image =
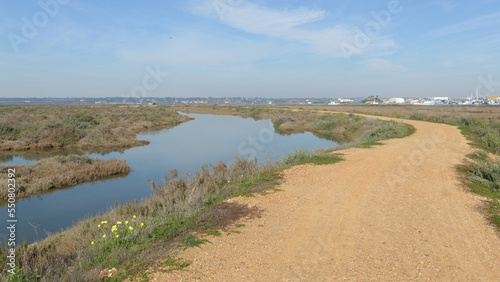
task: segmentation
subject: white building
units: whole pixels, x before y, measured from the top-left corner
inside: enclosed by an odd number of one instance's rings
[[[401,104],[405,103],[405,99],[403,98],[390,98],[387,103]]]
[[[433,100],[438,101],[436,100],[443,101],[448,101],[451,99],[448,97],[433,97]]]
[[[350,103],[354,101],[351,99],[343,98],[339,98],[338,101],[340,103]]]

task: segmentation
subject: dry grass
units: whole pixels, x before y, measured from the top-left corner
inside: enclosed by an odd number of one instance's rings
[[[155,194],[141,202],[134,201],[124,205],[118,205],[103,215],[83,220],[73,227],[61,233],[50,236],[44,240],[34,244],[17,246],[18,267],[23,270],[19,277],[41,277],[48,281],[91,281],[98,280],[98,273],[103,269],[109,267],[119,267],[127,275],[134,274],[134,267],[142,269],[148,266],[150,262],[175,248],[189,233],[206,227],[213,213],[203,213],[209,208],[221,203],[223,199],[238,195],[269,189],[270,185],[274,185],[276,177],[271,174],[280,168],[280,164],[268,164],[260,166],[253,160],[238,159],[233,165],[227,166],[222,163],[204,166],[192,179],[178,176],[175,169],[159,183],[149,182]],[[0,254],[0,264],[5,264],[5,258]],[[117,231],[113,231],[113,226],[117,226]]]
[[[375,119],[364,118],[350,114],[341,114],[325,112],[323,108],[309,107],[305,109],[299,108],[272,107],[264,106],[255,107],[239,106],[194,106],[184,107],[174,106],[173,109],[184,112],[192,113],[232,115],[247,117],[251,117],[255,119],[271,119],[276,132],[282,134],[301,133],[307,131],[312,133],[321,138],[331,139],[337,141],[360,143],[377,141],[391,138],[407,136],[413,131],[412,127],[400,122],[388,122]],[[318,111],[323,112],[318,115]]]
[[[252,193],[270,189],[277,184],[279,170],[284,166],[281,162],[259,166],[255,160],[237,159],[233,165],[228,166],[223,163],[203,166],[191,179],[187,175],[179,176],[177,170],[172,170],[161,182],[148,181],[155,194],[140,202],[134,201],[124,205],[116,204],[113,209],[101,215],[81,221],[73,227],[63,232],[51,236],[36,244],[19,246],[17,250],[19,259],[18,267],[22,270],[18,277],[42,277],[43,281],[98,281],[101,269],[115,267],[119,269],[118,277],[125,278],[138,273],[151,266],[150,262],[175,250],[183,242],[192,241],[193,232],[206,230],[214,220],[213,214],[221,210],[219,206],[225,199],[240,195],[249,197]],[[271,118],[277,130],[286,133],[308,130],[316,134],[337,135],[346,139],[361,138],[367,140],[391,136],[399,134],[398,129],[405,133],[411,133],[407,127],[399,123],[390,123],[347,115],[330,115],[319,116],[315,113],[256,108],[237,108],[234,114],[259,118]],[[336,155],[334,160],[320,158],[316,155],[310,155],[323,164],[341,160]],[[127,220],[131,230],[121,228]],[[299,163],[308,161],[301,155]],[[215,222],[224,222],[224,218],[217,218]],[[0,264],[6,263],[0,259]]]
[[[78,106],[56,105],[44,106],[40,105],[32,106],[20,106],[10,105],[8,106],[0,106],[0,150],[25,150],[63,148],[81,148],[85,149],[117,147],[129,147],[148,144],[147,140],[136,140],[135,134],[145,130],[170,127],[191,119],[170,110],[166,106],[152,107],[87,106]]]
[[[492,106],[423,106],[401,105],[340,105],[336,106],[290,106],[289,108],[294,109],[303,108],[306,110],[322,110],[343,112],[373,114],[398,118],[399,117],[409,117],[413,114],[418,113],[428,116],[440,116],[476,118],[500,118],[500,107]]]
[[[16,196],[20,198],[36,194],[44,193],[49,190],[71,186],[85,182],[94,181],[116,175],[129,173],[130,169],[126,162],[114,159],[110,160],[99,160],[77,155],[71,155],[67,156],[59,156],[43,159],[31,165],[18,165],[8,166],[0,165],[0,182],[7,183],[7,170],[14,167],[16,171],[16,182],[17,192]],[[7,187],[3,185],[0,189],[0,200],[7,200],[8,194]]]
[[[500,118],[500,107],[494,106],[423,106],[401,105],[341,105],[333,106],[325,105],[321,106],[309,105],[271,106],[260,106],[256,107],[211,105],[213,106],[172,106],[170,108],[185,112],[234,115],[249,116],[246,109],[255,108],[261,110],[280,109],[285,110],[287,109],[307,111],[331,111],[353,113],[361,113],[385,116],[394,117],[409,117],[413,114],[418,113],[428,116],[442,116],[461,117],[484,118]]]

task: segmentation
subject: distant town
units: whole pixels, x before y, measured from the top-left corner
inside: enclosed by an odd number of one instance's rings
[[[437,105],[500,105],[500,96],[495,96],[479,97],[472,95],[470,97],[460,98],[440,97],[418,98],[383,98],[376,96],[349,98],[255,98],[233,97],[212,98],[200,97],[183,98],[169,97],[119,97],[97,98],[0,98],[0,104],[61,104],[84,105],[111,105],[115,104],[120,105],[146,105],[169,104],[183,104],[187,105],[196,104],[205,104],[209,105],[216,104],[243,105],[337,105],[350,104],[359,105],[363,104],[378,105],[390,104],[411,105],[422,105],[426,106]]]

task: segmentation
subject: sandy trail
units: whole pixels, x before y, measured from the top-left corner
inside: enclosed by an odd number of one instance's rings
[[[246,226],[239,229],[242,233],[207,238],[213,243],[182,251],[179,256],[193,263],[182,271],[170,273],[155,273],[149,277],[154,281],[174,280],[259,281],[391,280],[500,281],[500,238],[481,212],[482,203],[480,197],[464,190],[459,180],[455,168],[471,150],[466,140],[454,126],[414,121],[404,121],[416,127],[416,133],[406,138],[384,141],[385,145],[367,149],[350,149],[343,151],[346,161],[337,164],[324,166],[305,165],[293,167],[284,172],[284,182],[279,188],[286,191],[253,198],[238,198],[229,200],[262,209],[263,217],[241,220]]]

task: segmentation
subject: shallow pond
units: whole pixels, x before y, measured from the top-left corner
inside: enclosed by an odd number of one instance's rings
[[[270,120],[257,120],[233,116],[190,114],[195,119],[172,128],[138,134],[137,138],[151,141],[150,145],[132,148],[124,151],[104,154],[94,153],[87,156],[105,159],[115,158],[127,161],[133,171],[127,176],[78,185],[73,188],[56,190],[50,193],[19,200],[16,204],[16,213],[17,221],[16,237],[19,242],[25,237],[30,243],[37,239],[35,229],[28,222],[37,226],[38,239],[42,239],[49,233],[57,232],[70,226],[81,219],[105,211],[114,205],[115,201],[122,204],[134,199],[140,199],[153,194],[147,183],[148,177],[158,181],[172,169],[176,168],[181,176],[187,171],[193,173],[201,168],[202,164],[215,163],[223,161],[229,164],[237,157],[256,157],[262,163],[269,159],[276,160],[281,159],[289,152],[299,149],[313,149],[336,146],[336,142],[320,138],[308,132],[299,134],[283,135],[276,133]],[[13,156],[3,155],[0,160],[3,164],[32,163],[45,155],[30,154]],[[0,209],[5,225],[7,221],[7,209],[4,205]],[[0,240],[7,239],[7,228],[1,228],[0,233]],[[68,151],[61,151],[56,154],[68,153]]]

